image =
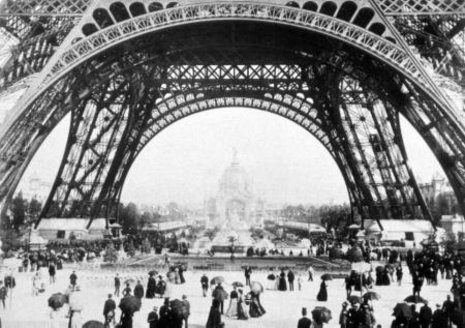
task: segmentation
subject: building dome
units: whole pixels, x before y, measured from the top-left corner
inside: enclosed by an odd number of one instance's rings
[[[220,181],[220,192],[237,192],[241,194],[245,195],[250,193],[250,182],[247,174],[244,168],[240,166],[237,161],[233,161],[230,166],[226,168],[224,172]]]

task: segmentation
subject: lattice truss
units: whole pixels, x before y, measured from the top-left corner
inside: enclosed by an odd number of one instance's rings
[[[105,8],[113,1],[69,0],[2,0],[0,4],[0,29],[17,40],[18,44],[0,49],[0,57],[11,54],[11,58],[8,64],[1,70],[0,79],[0,87],[4,88],[16,82],[41,70],[74,26],[78,24],[81,18],[89,7],[99,7],[97,3],[102,3]],[[465,36],[463,32],[465,25],[465,4],[460,0],[434,0],[430,1],[418,0],[373,0],[395,25],[408,42],[421,56],[425,60],[424,64],[431,67],[434,71],[450,78],[461,86],[465,83],[464,62]],[[334,1],[338,6],[338,10],[325,10],[322,0],[306,1],[289,1],[271,0],[272,3],[277,3],[281,5],[298,6],[308,10],[315,10],[336,16],[343,12],[345,0]],[[158,10],[193,1],[166,2],[162,1],[158,2],[143,0],[149,10]],[[100,22],[101,27],[108,26],[109,22]],[[119,15],[116,11],[109,20],[113,19]],[[136,11],[129,13],[134,16]],[[126,0],[122,2],[133,2]]]
[[[360,1],[360,8],[347,1],[335,1],[333,6],[322,0],[284,2],[273,0],[270,9],[262,4],[211,5],[215,1],[206,0],[203,7],[175,10],[194,1],[167,2],[137,1],[36,0],[24,1],[3,0],[0,4],[0,27],[3,34],[18,41],[16,45],[0,51],[11,56],[0,72],[0,88],[5,89],[29,77],[42,76],[42,82],[64,72],[70,64],[77,65],[30,104],[23,118],[0,142],[0,201],[8,201],[27,164],[50,131],[67,113],[71,113],[70,135],[63,160],[42,216],[112,216],[118,203],[125,179],[134,160],[152,138],[175,121],[201,111],[224,106],[257,108],[286,117],[304,128],[321,142],[337,163],[345,180],[354,212],[364,218],[431,218],[408,164],[399,126],[399,112],[419,129],[444,167],[461,205],[465,210],[465,132],[453,114],[449,115],[418,86],[428,86],[428,78],[438,73],[451,85],[460,89],[465,81],[463,52],[465,19],[465,4],[460,0]],[[199,20],[213,15],[231,17],[253,15],[275,21],[286,20],[315,26],[326,34],[342,32],[367,51],[376,50],[385,62],[394,61],[415,79],[417,84],[361,52],[352,53],[326,40],[311,49],[305,49],[295,32],[279,39],[271,32],[256,36],[238,32],[244,43],[228,29],[228,40],[209,38],[207,29],[201,42],[187,33],[152,44],[164,44],[170,59],[140,40],[79,65],[81,58],[109,42],[150,26],[184,19]],[[408,44],[430,76],[425,76],[401,47]],[[207,51],[193,51],[198,44],[204,45]],[[145,14],[158,13],[149,19]]]

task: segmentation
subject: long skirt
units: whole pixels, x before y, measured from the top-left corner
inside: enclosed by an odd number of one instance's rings
[[[326,288],[322,287],[317,295],[317,300],[320,301],[326,302],[328,298],[328,296]]]
[[[286,291],[287,289],[287,283],[285,278],[279,278],[279,282],[278,289],[280,291]]]
[[[267,281],[267,285],[266,289],[271,290],[276,290],[277,285],[275,280],[272,280],[268,279]]]
[[[252,300],[250,304],[250,310],[249,308],[250,317],[255,318],[260,317],[265,314],[266,310],[265,312],[264,308],[261,306],[262,305],[255,300]]]
[[[229,307],[225,315],[230,318],[234,318],[234,319],[238,317],[238,300],[235,298],[234,298],[230,300],[230,302]]]
[[[243,302],[239,302],[241,303],[238,303],[237,311],[238,319],[241,320],[248,320],[247,309]]]

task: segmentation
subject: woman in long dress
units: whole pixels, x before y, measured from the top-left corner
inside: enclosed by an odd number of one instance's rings
[[[59,318],[60,312],[57,310],[52,310],[50,314],[50,323],[49,327],[52,328],[60,328],[60,316]]]
[[[215,299],[213,299],[212,304],[208,318],[206,325],[206,328],[221,328],[223,325],[221,319],[221,315],[219,307],[220,305],[219,301]]]
[[[324,280],[322,280],[320,285],[320,289],[317,295],[317,300],[319,301],[326,302],[328,298],[327,290],[327,286]]]
[[[238,294],[236,290],[236,288],[235,286],[233,290],[230,294],[230,303],[227,311],[226,314],[227,317],[235,319],[238,315]]]
[[[250,307],[249,311],[250,317],[255,318],[260,317],[266,313],[265,309],[263,307],[260,302],[259,294],[252,291],[250,293],[251,300],[250,303]]]
[[[243,293],[242,289],[239,289],[238,292],[238,298],[237,311],[237,315],[239,320],[248,320],[247,310],[246,307],[245,302],[243,297]]]
[[[286,275],[285,274],[283,270],[282,269],[279,280],[278,289],[280,291],[286,291],[287,289]]]
[[[150,299],[155,297],[156,283],[156,281],[152,274],[151,276],[150,274],[149,280],[148,278],[146,293],[146,298]]]

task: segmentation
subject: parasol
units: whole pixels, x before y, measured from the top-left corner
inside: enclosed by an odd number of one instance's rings
[[[64,294],[60,293],[54,293],[56,294],[52,294],[50,298],[48,300],[48,306],[52,308],[54,310],[56,310],[62,307],[66,302],[66,298],[67,298]]]
[[[325,281],[329,280],[333,280],[333,278],[331,274],[327,273],[326,273],[322,275],[321,278],[321,279]]]
[[[273,274],[269,274],[267,277],[268,280],[276,280],[276,276]]]
[[[384,266],[378,266],[375,268],[376,272],[383,272],[385,268]]]
[[[123,298],[122,298],[120,302],[119,307],[122,311],[123,312],[128,314],[136,312],[140,310],[141,306],[141,300],[138,298],[134,296],[127,296]]]
[[[240,282],[236,281],[237,282],[233,282],[232,286],[237,287],[244,287],[244,284]]]
[[[105,328],[105,325],[99,321],[91,320],[92,321],[88,321],[81,327],[84,328]]]
[[[224,283],[225,281],[224,277],[220,276],[219,276],[212,278],[210,282],[211,285],[216,285],[220,283]]]
[[[352,304],[359,303],[361,304],[362,302],[362,298],[358,296],[354,295],[352,295],[348,297],[348,301]]]
[[[412,313],[411,309],[409,305],[405,303],[399,303],[394,307],[393,314],[396,318],[402,318],[409,319],[412,317]]]
[[[135,283],[135,279],[133,278],[130,278],[126,279],[124,283],[126,284],[130,284]]]
[[[148,272],[149,276],[153,276],[158,274],[159,273],[155,270],[152,270]]]
[[[319,307],[315,307],[312,311],[312,316],[315,322],[316,322],[319,324],[327,323],[332,319],[331,312],[328,308],[317,306]]]
[[[428,302],[425,299],[417,295],[411,295],[404,299],[405,302],[410,303],[423,303]]]
[[[262,293],[264,290],[263,285],[260,283],[256,281],[252,281],[254,282],[251,282],[250,287],[251,290],[256,293]]]
[[[373,291],[370,291],[366,293],[363,296],[363,298],[371,301],[376,300],[378,300],[382,297],[379,294]]]
[[[173,299],[175,300],[170,301],[170,306],[172,309],[172,313],[176,318],[181,319],[186,318],[188,315],[188,310],[185,303],[178,299]]]

